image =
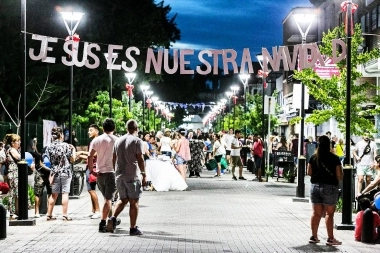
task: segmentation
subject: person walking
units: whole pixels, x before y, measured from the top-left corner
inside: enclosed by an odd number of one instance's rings
[[[97,163],[97,157],[96,153],[92,158],[93,159],[92,164],[92,168],[89,167],[89,158],[88,160],[89,152],[84,151],[81,152],[81,157],[85,159],[87,159],[86,176],[86,183],[88,192],[90,196],[92,207],[91,211],[89,214],[85,215],[85,217],[89,217],[92,219],[99,219],[100,217],[100,210],[98,197],[96,191],[96,183],[97,185],[96,179],[97,167],[96,169]],[[89,127],[88,131],[88,135],[92,140],[98,136],[99,134],[99,129],[98,125],[92,123]],[[91,141],[88,146],[88,151],[90,146],[92,141]]]
[[[257,178],[259,182],[262,182],[261,173],[262,162],[263,156],[263,152],[264,146],[263,141],[260,136],[260,135],[255,134],[253,138],[254,138],[254,143],[252,149],[253,154],[254,158],[254,161],[257,173]]]
[[[160,146],[160,151],[162,155],[167,155],[165,156],[171,157],[172,155],[172,145],[170,135],[170,129],[165,129],[164,135],[160,140],[161,145]]]
[[[52,193],[48,200],[47,221],[58,219],[52,215],[53,209],[57,198],[59,193],[63,194],[62,195],[62,216],[64,221],[70,221],[73,219],[67,215],[68,207],[68,203],[69,199],[68,195],[70,191],[70,186],[72,178],[72,171],[70,162],[73,162],[75,159],[75,148],[73,145],[63,142],[63,130],[59,127],[55,127],[51,130],[53,142],[45,150],[42,161],[46,157],[48,158],[51,164],[51,171],[49,180],[52,188]]]
[[[339,158],[342,163],[343,164],[345,156],[345,147],[343,139],[339,139],[338,143],[336,144],[335,144],[334,148],[334,152]]]
[[[234,138],[234,129],[232,128],[230,128],[228,133],[224,134],[223,138],[225,143],[226,143],[226,157],[228,164],[228,166],[231,166],[232,161],[231,160],[231,150],[232,152],[231,145],[232,141]]]
[[[108,232],[113,233],[116,228],[117,216],[123,211],[125,206],[130,203],[129,213],[130,219],[130,229],[129,234],[132,236],[136,236],[144,234],[136,225],[139,208],[138,204],[142,191],[142,186],[146,186],[145,164],[143,156],[144,149],[142,140],[136,136],[138,127],[136,120],[131,119],[126,124],[126,126],[128,133],[117,139],[114,145],[113,152],[113,165],[116,175],[116,186],[119,193],[120,202],[118,201],[112,216],[108,219],[107,228]],[[140,182],[140,173],[142,175],[142,179]]]
[[[363,139],[356,144],[354,149],[353,154],[356,160],[357,176],[357,193],[360,193],[362,190],[364,178],[365,177],[366,187],[371,183],[372,176],[374,175],[373,163],[374,165],[374,159],[377,155],[377,147],[375,142],[370,140],[368,132],[363,134]]]
[[[215,134],[214,137],[215,143],[214,141],[213,150],[213,155],[218,165],[216,175],[213,177],[221,177],[221,160],[223,156],[226,152],[225,147],[226,146],[225,144],[221,142],[221,137],[219,134]]]
[[[97,184],[98,188],[102,194],[104,199],[104,203],[101,214],[101,220],[99,224],[99,232],[107,232],[106,223],[107,218],[110,211],[113,197],[116,191],[115,175],[112,161],[113,151],[113,147],[115,142],[118,138],[112,133],[115,129],[115,124],[114,120],[110,118],[106,118],[103,123],[103,134],[99,136],[94,138],[90,145],[89,152],[89,157],[88,162],[90,173],[93,173],[92,169],[93,167],[94,156],[97,154]]]
[[[189,142],[185,137],[185,129],[182,128],[178,130],[179,136],[179,138],[176,144],[176,154],[175,156],[178,169],[184,180],[186,181],[186,167],[187,161],[190,161],[191,159],[190,149]]]
[[[204,152],[203,154],[204,143],[202,139],[198,139],[199,137],[202,138],[202,135],[196,136],[198,135],[194,135],[192,139],[189,142],[191,160],[188,161],[189,177],[189,178],[194,176],[198,178],[201,178],[200,174],[202,171],[202,166],[203,168],[202,162],[204,159]]]
[[[313,211],[311,218],[311,229],[312,235],[309,240],[309,243],[317,243],[321,241],[318,238],[318,227],[323,214],[325,213],[325,220],[328,237],[326,245],[341,245],[341,242],[334,238],[333,230],[334,214],[339,192],[338,186],[339,180],[343,179],[343,169],[339,157],[332,153],[330,147],[330,139],[326,136],[321,136],[318,141],[319,143],[316,152],[310,158],[307,168],[307,175],[311,176],[310,182],[311,180],[310,197]]]
[[[20,147],[20,142],[21,144],[20,136],[16,134],[7,134],[5,137],[5,144],[9,146],[6,152],[6,155],[8,163],[8,172],[7,177],[8,175],[9,189],[8,197],[9,195],[8,204],[8,210],[10,213],[10,219],[12,220],[17,219],[18,215],[18,183],[19,185],[18,176],[18,168],[17,163],[21,160]]]
[[[241,136],[241,131],[239,130],[235,130],[235,135],[231,143],[231,151],[232,171],[232,178],[233,180],[237,180],[236,176],[235,175],[235,168],[238,167],[239,167],[239,180],[247,180],[242,176],[243,166],[240,155],[240,151],[242,147],[242,143],[238,140]]]

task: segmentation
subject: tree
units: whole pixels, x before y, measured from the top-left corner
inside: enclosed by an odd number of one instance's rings
[[[339,69],[340,76],[334,76],[330,79],[323,79],[316,74],[312,69],[304,69],[300,71],[295,71],[294,77],[302,82],[309,88],[309,92],[312,96],[323,104],[323,109],[315,109],[311,115],[304,122],[310,122],[316,125],[322,124],[332,118],[336,119],[338,123],[338,127],[341,132],[345,133],[345,125],[347,118],[345,114],[345,110],[346,104],[345,100],[346,94],[346,88],[347,70],[345,60],[336,64]],[[351,119],[351,127],[350,132],[354,135],[359,135],[366,131],[376,132],[373,124],[371,120],[366,117],[373,116],[380,113],[380,108],[375,108],[363,111],[361,105],[368,103],[373,103],[380,106],[380,98],[377,96],[369,96],[369,91],[373,91],[377,89],[376,85],[372,84],[362,78],[362,75],[356,67],[373,59],[379,58],[380,52],[378,48],[371,51],[358,54],[358,48],[363,42],[360,25],[358,23],[355,27],[352,39],[352,54],[351,63],[352,67],[351,76]],[[323,34],[322,44],[319,47],[320,52],[327,57],[332,57],[332,40],[340,38],[344,35],[344,27],[343,25]],[[300,118],[295,119],[300,121]]]

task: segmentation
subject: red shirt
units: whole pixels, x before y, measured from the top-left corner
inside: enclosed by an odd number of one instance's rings
[[[364,211],[360,211],[356,216],[355,236],[355,238],[356,241],[361,241],[362,223],[363,219],[363,215]],[[374,229],[373,234],[373,240],[376,240],[378,237],[378,235],[376,231],[376,228],[380,226],[380,215],[373,211],[373,225]]]
[[[253,149],[253,153],[255,156],[262,157],[263,155],[263,145],[262,140],[258,140],[254,142]]]

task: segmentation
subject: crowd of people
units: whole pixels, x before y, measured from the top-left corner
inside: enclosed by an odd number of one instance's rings
[[[86,161],[86,182],[91,201],[91,212],[86,217],[100,219],[99,232],[114,232],[119,221],[118,216],[129,202],[130,226],[130,235],[143,235],[137,225],[138,203],[145,185],[149,184],[146,179],[146,161],[164,155],[170,160],[184,180],[188,177],[200,177],[207,163],[214,159],[217,163],[215,178],[223,177],[222,160],[226,160],[227,171],[231,172],[232,180],[246,180],[243,176],[243,165],[242,158],[254,160],[258,182],[262,181],[261,166],[264,151],[265,141],[257,134],[243,137],[241,131],[232,129],[215,133],[203,133],[199,128],[195,131],[182,129],[175,131],[168,129],[156,132],[139,132],[137,122],[130,119],[126,124],[127,135],[119,136],[114,135],[115,123],[110,117],[103,122],[102,129],[95,125],[89,125],[88,134],[91,140],[86,151],[77,151],[75,146],[65,142],[63,130],[58,127],[53,128],[51,144],[38,153],[37,146],[37,138],[33,137],[27,146],[27,151],[33,155],[34,163],[30,166],[35,172],[34,192],[35,196],[35,218],[40,217],[39,208],[43,190],[46,186],[48,197],[47,221],[53,221],[58,218],[53,212],[58,195],[62,193],[62,219],[66,221],[73,220],[68,214],[69,195],[72,176],[72,162],[80,160]],[[350,152],[355,162],[358,184],[356,197],[360,199],[361,212],[357,213],[355,239],[360,240],[363,213],[365,209],[371,208],[370,200],[377,196],[371,191],[380,185],[380,156],[377,156],[377,146],[366,132],[358,143],[351,142],[348,150],[343,140],[328,132],[315,141],[310,137],[302,143],[306,154],[305,142],[315,144],[316,151],[308,159],[307,172],[311,179],[310,197],[313,208],[311,223],[312,234],[309,243],[318,243],[318,229],[321,218],[325,216],[328,239],[326,245],[338,245],[342,244],[333,236],[333,220],[339,193],[339,182],[343,177],[343,166],[346,152]],[[0,162],[7,161],[6,171],[2,165],[2,173],[10,188],[8,206],[11,219],[17,219],[18,209],[18,171],[17,164],[21,157],[20,150],[20,136],[8,132],[0,146]],[[284,135],[269,137],[268,150],[271,155],[276,151],[290,151],[297,159],[299,150],[299,137],[296,133],[287,140]],[[376,227],[380,225],[377,212],[374,212],[374,239],[378,238]],[[105,202],[100,208],[96,187],[97,186]],[[116,196],[120,199],[111,208]],[[49,167],[44,163],[45,159],[50,162]]]

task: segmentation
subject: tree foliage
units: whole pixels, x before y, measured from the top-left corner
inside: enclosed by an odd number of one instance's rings
[[[356,24],[352,38],[351,59],[351,95],[350,99],[351,103],[351,118],[347,119],[346,110],[346,98],[347,68],[345,60],[336,64],[339,69],[340,76],[334,76],[330,79],[322,79],[311,69],[304,69],[298,72],[296,71],[294,77],[299,80],[307,86],[311,95],[323,104],[322,108],[314,110],[312,114],[304,121],[310,122],[316,125],[322,124],[332,118],[337,120],[340,131],[344,133],[346,121],[350,119],[351,125],[350,133],[355,135],[359,135],[368,130],[375,132],[374,126],[371,120],[366,117],[375,115],[380,113],[380,108],[375,108],[364,111],[361,106],[370,102],[380,106],[380,99],[376,96],[370,96],[369,93],[377,89],[376,85],[368,82],[357,69],[359,65],[380,57],[380,52],[378,48],[368,52],[358,53],[358,48],[363,42],[360,25]],[[332,57],[332,40],[341,38],[344,34],[344,26],[340,26],[323,34],[322,44],[319,47],[320,52],[327,57]]]

